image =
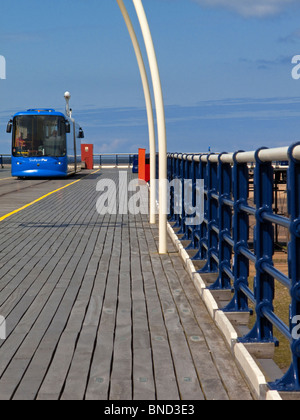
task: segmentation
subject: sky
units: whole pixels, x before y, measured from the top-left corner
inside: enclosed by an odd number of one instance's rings
[[[165,104],[168,151],[173,152],[206,152],[209,147],[216,152],[243,150],[253,150],[260,147],[286,146],[300,140],[300,81],[292,77],[293,57],[300,54],[300,0],[143,0],[156,51]],[[6,79],[0,79],[0,153],[10,153],[10,135],[5,132],[7,122],[15,112],[32,108],[48,107],[63,111],[65,104],[63,96],[65,91],[70,91],[74,119],[84,128],[86,143],[93,143],[95,153],[135,153],[140,146],[149,149],[146,107],[141,80],[133,48],[126,27],[116,0],[11,0],[1,3],[0,28],[0,54],[6,61]],[[132,0],[124,0],[138,36],[150,80],[146,53],[141,32]]]

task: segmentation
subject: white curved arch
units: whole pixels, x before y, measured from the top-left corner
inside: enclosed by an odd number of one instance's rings
[[[154,224],[156,220],[156,149],[155,134],[153,110],[149,84],[146,71],[144,62],[138,40],[131,21],[126,8],[124,4],[123,0],[116,0],[119,6],[126,24],[135,52],[141,76],[145,98],[148,122],[149,134],[150,162],[150,223]]]
[[[166,133],[165,114],[163,97],[160,77],[157,60],[152,37],[150,29],[143,5],[141,0],[133,0],[133,1],[140,24],[143,35],[148,57],[154,92],[156,108],[158,133],[159,157],[159,253],[163,254],[167,253],[167,173],[167,144]]]

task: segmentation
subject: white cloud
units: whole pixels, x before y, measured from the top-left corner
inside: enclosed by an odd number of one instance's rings
[[[125,150],[128,141],[124,139],[115,139],[107,143],[101,143],[101,145],[99,149],[100,150],[99,153],[120,153],[121,147],[122,149],[125,145]]]
[[[297,0],[193,0],[201,5],[211,7],[221,7],[229,9],[234,11],[246,17],[257,17],[261,18],[277,14],[283,11],[287,7],[296,3]]]

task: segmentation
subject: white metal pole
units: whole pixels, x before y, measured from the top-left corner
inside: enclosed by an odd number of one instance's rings
[[[66,101],[66,114],[69,118],[70,116],[70,108],[69,104],[71,96],[70,92],[66,91],[64,95],[64,97]]]
[[[123,0],[116,0],[119,6],[126,24],[133,45],[137,60],[139,68],[142,81],[146,105],[147,115],[148,119],[149,137],[150,161],[150,223],[155,225],[156,219],[156,153],[155,130],[154,122],[153,109],[151,97],[149,84],[144,62],[138,40],[135,31]]]
[[[141,0],[133,0],[142,31],[147,52],[150,69],[151,73],[155,99],[157,119],[159,152],[159,253],[163,254],[167,253],[167,173],[167,146],[166,133],[165,114],[163,97],[160,77],[156,55],[150,29],[143,5]]]

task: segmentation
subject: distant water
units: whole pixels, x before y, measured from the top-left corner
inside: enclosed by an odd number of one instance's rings
[[[2,161],[2,162],[4,165],[7,164],[11,164],[11,157],[9,156],[3,156]],[[0,164],[1,162],[1,153],[0,155]]]

